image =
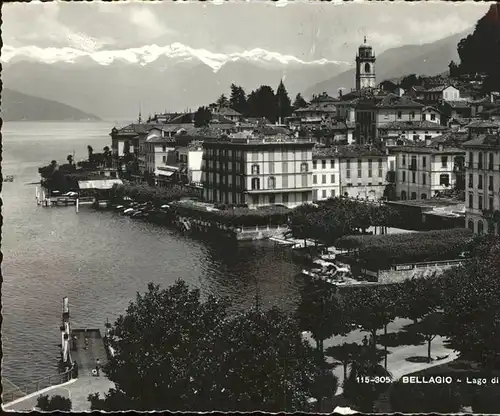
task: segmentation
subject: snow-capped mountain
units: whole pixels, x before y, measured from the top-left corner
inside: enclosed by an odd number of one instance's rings
[[[228,94],[232,83],[243,86],[247,92],[261,85],[270,85],[275,89],[282,78],[292,99],[295,94],[312,84],[334,76],[350,67],[349,63],[324,59],[309,61],[293,56],[260,49],[224,54],[189,47],[180,43],[174,43],[166,46],[151,45],[119,50],[66,47],[56,48],[43,48],[32,46],[11,47],[7,45],[2,48],[3,80],[6,87],[70,105],[105,118],[129,117],[136,114],[141,106],[143,114],[166,110],[179,111],[189,108],[193,109],[214,101],[223,93]]]
[[[258,48],[246,51],[227,54],[214,53],[204,49],[195,49],[177,42],[166,46],[159,46],[155,44],[121,50],[88,50],[69,47],[55,48],[42,48],[35,46],[24,46],[16,48],[5,45],[2,51],[2,61],[9,62],[21,59],[28,59],[50,64],[59,62],[76,63],[83,58],[86,57],[101,65],[109,65],[116,61],[120,61],[133,64],[147,65],[156,61],[162,57],[189,61],[198,60],[211,68],[216,72],[228,63],[240,61],[248,61],[258,64],[291,65],[338,65],[348,67],[350,63],[339,61],[333,61],[325,59],[309,61],[302,60],[294,56],[277,53]]]

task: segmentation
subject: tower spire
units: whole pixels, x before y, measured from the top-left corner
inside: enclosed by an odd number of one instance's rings
[[[367,43],[366,36],[365,34],[364,39],[364,44],[366,44]]]

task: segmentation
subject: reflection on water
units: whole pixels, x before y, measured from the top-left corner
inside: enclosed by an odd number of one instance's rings
[[[2,246],[4,257],[2,268],[4,280],[2,289],[3,315],[2,335],[4,375],[17,384],[54,373],[59,357],[59,323],[62,297],[69,296],[73,326],[102,327],[107,318],[112,321],[123,312],[136,293],[145,291],[149,281],[168,287],[180,277],[204,292],[229,297],[235,308],[248,308],[254,301],[257,284],[263,306],[276,305],[291,312],[297,304],[299,284],[294,277],[300,269],[292,263],[289,252],[268,242],[254,242],[235,244],[222,240],[215,241],[184,236],[176,231],[121,216],[111,212],[97,212],[82,206],[78,215],[73,207],[49,208],[36,207],[35,186],[25,184],[38,180],[37,168],[53,159],[63,163],[67,155],[75,153],[76,161],[86,158],[89,143],[96,153],[109,143],[108,134],[112,125],[105,123],[6,123],[3,127],[3,173],[15,175],[14,183],[4,183],[2,195],[4,220]]]

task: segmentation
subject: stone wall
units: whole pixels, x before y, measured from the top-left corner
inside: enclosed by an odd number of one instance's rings
[[[445,263],[441,264],[429,265],[425,267],[421,267],[415,268],[408,270],[380,270],[378,273],[378,283],[396,283],[401,282],[408,279],[422,277],[430,277],[435,274],[440,275],[445,271],[460,264],[461,263]]]

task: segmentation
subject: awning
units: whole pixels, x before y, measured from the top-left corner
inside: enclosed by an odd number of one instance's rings
[[[87,189],[94,189],[107,190],[112,188],[115,184],[119,185],[123,185],[123,183],[121,179],[105,179],[101,180],[96,180],[78,181],[78,185],[80,190]]]
[[[160,176],[169,177],[171,176],[176,172],[174,171],[160,170],[158,169],[156,170],[155,171],[155,176]]]

